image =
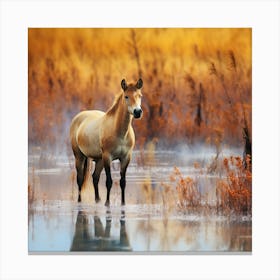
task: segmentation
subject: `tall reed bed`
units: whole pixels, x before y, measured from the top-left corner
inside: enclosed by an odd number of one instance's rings
[[[114,94],[120,91],[120,82],[123,77],[134,82],[141,75],[144,82],[143,95],[143,105],[144,115],[142,121],[135,121],[134,125],[137,135],[137,146],[156,138],[164,145],[174,145],[178,143],[214,142],[218,131],[222,141],[231,144],[242,144],[244,135],[250,140],[251,122],[251,29],[160,29],[156,28],[142,29],[39,29],[30,28],[28,34],[28,85],[29,143],[51,147],[58,146],[58,150],[69,144],[68,132],[71,119],[78,111],[86,109],[96,109],[107,110],[114,98]]]

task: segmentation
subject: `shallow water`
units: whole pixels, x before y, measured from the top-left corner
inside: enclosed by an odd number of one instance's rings
[[[195,214],[178,212],[174,206],[173,192],[165,193],[161,184],[168,182],[174,166],[178,166],[184,175],[199,179],[199,188],[202,193],[207,194],[209,201],[214,200],[214,188],[217,176],[200,177],[198,170],[193,167],[193,161],[199,161],[201,165],[215,155],[210,151],[201,155],[189,153],[187,158],[180,152],[164,151],[153,153],[152,155],[135,152],[127,173],[126,206],[120,206],[119,170],[118,163],[113,163],[112,174],[114,183],[111,193],[111,207],[104,206],[106,192],[104,171],[102,174],[99,185],[102,202],[97,205],[94,201],[93,188],[90,177],[82,193],[82,203],[76,203],[77,197],[77,188],[73,163],[63,156],[42,161],[36,154],[29,155],[29,174],[30,196],[28,228],[28,247],[30,253],[49,253],[82,252],[86,251],[93,252],[107,251],[118,252],[162,253],[247,252],[252,252],[252,225],[250,217],[229,217],[213,215],[205,213]],[[146,165],[141,165],[144,159]]]
[[[251,239],[251,220],[236,221],[230,220],[225,217],[213,216],[183,215],[165,215],[160,205],[129,205],[122,207],[115,206],[110,208],[100,205],[95,206],[67,201],[46,201],[42,203],[37,203],[30,209],[29,218],[29,252],[54,252],[87,251],[151,252],[225,252],[250,252],[252,248]]]

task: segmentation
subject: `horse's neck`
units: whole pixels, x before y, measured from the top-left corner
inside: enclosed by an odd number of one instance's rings
[[[121,100],[119,100],[119,105],[116,111],[115,112],[115,117],[114,115],[115,121],[115,127],[114,125],[115,132],[119,137],[124,138],[128,132],[130,125],[131,127],[132,118],[131,114],[128,112],[127,107],[123,99],[121,97]]]

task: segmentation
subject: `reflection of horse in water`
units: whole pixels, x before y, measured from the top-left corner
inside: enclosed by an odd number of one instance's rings
[[[106,216],[106,223],[105,230],[100,219],[98,216],[94,216],[94,227],[91,227],[90,221],[90,217],[87,213],[79,210],[76,223],[75,232],[70,251],[132,251],[132,248],[130,246],[124,219],[121,218],[120,223],[120,238],[112,238],[110,235],[111,227],[111,223],[112,219],[110,214]],[[124,214],[122,212],[122,217]]]

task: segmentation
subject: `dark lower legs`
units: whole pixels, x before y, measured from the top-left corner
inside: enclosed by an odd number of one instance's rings
[[[102,169],[105,168],[106,178],[106,183],[107,193],[105,205],[108,206],[110,205],[110,193],[112,186],[112,181],[110,165],[111,165],[111,157],[104,157],[96,161],[94,173],[92,174],[92,178],[94,187],[95,195],[95,201],[99,203],[100,199],[98,185]],[[81,194],[82,186],[84,182],[86,176],[87,168],[87,158],[83,155],[76,156],[77,183],[79,188],[78,201],[79,203],[81,200]],[[121,202],[122,205],[125,205],[125,198],[126,176],[126,171],[131,157],[127,157],[127,158],[120,160],[121,166],[120,174]]]
[[[78,202],[81,202],[81,195],[82,185],[83,185],[86,172],[87,168],[87,159],[83,155],[79,155],[75,157],[76,161],[75,162],[77,174],[77,182],[79,190],[78,197]]]
[[[106,178],[107,196],[105,205],[108,206],[110,205],[110,192],[112,185],[112,181],[110,167],[105,167],[106,177]],[[121,204],[124,205],[125,205],[125,196],[126,178],[125,179],[126,171],[126,167],[124,171],[123,169],[121,172],[120,186],[121,190]]]
[[[112,180],[111,175],[110,164],[109,166],[105,166],[106,180],[107,195],[106,198],[105,206],[109,206],[110,204],[110,192],[112,185]]]
[[[95,200],[97,204],[100,200],[99,192],[98,187],[98,185],[100,177],[101,172],[103,168],[103,163],[101,159],[97,161],[96,160],[95,168],[94,172],[92,176],[93,182],[95,193]]]
[[[126,179],[126,172],[128,165],[130,161],[130,156],[122,160],[121,161],[121,168],[120,173],[121,177],[120,181],[121,195],[121,204],[124,205],[125,205],[125,195]]]
[[[120,184],[121,192],[121,204],[124,205],[125,205],[125,191],[126,181],[125,174],[123,175],[121,174]]]

